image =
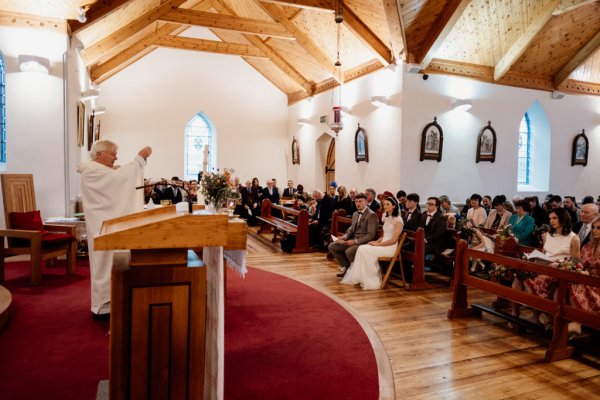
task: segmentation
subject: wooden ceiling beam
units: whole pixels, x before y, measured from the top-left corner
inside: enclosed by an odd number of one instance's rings
[[[351,8],[345,6],[343,11],[344,19],[344,25],[350,29],[368,48],[372,50],[375,56],[385,67],[394,61],[392,55],[391,49],[376,36],[371,30],[354,12]]]
[[[552,18],[552,14],[561,1],[559,0],[550,0],[547,4],[533,20],[531,24],[527,28],[515,42],[511,46],[498,62],[494,69],[494,80],[498,81],[509,71],[512,66],[522,55],[538,33],[541,31],[548,21]]]
[[[248,35],[244,34],[243,37],[253,45],[261,50],[270,60],[270,61],[286,74],[289,78],[296,82],[307,94],[312,94],[313,88],[311,83],[306,79],[291,65],[274,50],[260,39],[260,38],[254,35]],[[230,7],[219,0],[215,0],[212,7],[219,12],[226,15],[236,16],[236,13]],[[269,80],[270,77],[264,76]]]
[[[382,0],[383,5],[383,9],[387,19],[392,51],[392,56],[394,60],[406,60],[406,39],[404,27],[402,21],[401,11],[397,0]]]
[[[197,11],[178,8],[160,17],[160,20],[175,23],[234,31],[248,34],[268,36],[283,39],[294,39],[294,36],[289,32],[281,24],[268,21],[245,18],[208,12]]]
[[[598,0],[562,0],[561,2],[554,11],[552,16],[557,16],[567,12],[569,12],[586,5],[596,2]]]
[[[261,2],[266,3],[271,3],[286,6],[294,7],[303,8],[333,12],[333,1],[329,0],[260,0]]]
[[[333,61],[329,59],[325,53],[312,41],[310,37],[296,26],[292,21],[288,19],[283,8],[275,4],[269,3],[260,3],[263,9],[268,12],[271,16],[294,36],[298,44],[324,69],[330,73],[335,80],[339,82],[343,77],[336,76],[336,69]]]
[[[90,68],[90,77],[93,83],[100,83],[122,70],[153,50],[157,47],[155,42],[165,35],[176,34],[186,29],[186,27],[175,24],[166,24],[158,29],[106,61]]]
[[[554,78],[554,85],[556,89],[563,84],[568,79],[569,75],[581,65],[600,48],[600,29],[576,54],[568,63],[564,65]]]
[[[427,68],[436,53],[450,33],[472,0],[450,0],[447,3],[442,12],[431,28],[422,46],[423,50],[418,62],[423,69]]]
[[[23,28],[40,29],[63,33],[63,34],[67,32],[67,25],[64,20],[52,18],[42,17],[19,13],[8,12],[0,11],[0,26]]]
[[[200,51],[239,56],[261,58],[267,58],[267,56],[254,46],[243,44],[201,39],[174,36],[172,35],[168,35],[160,38],[155,41],[155,44],[161,47],[165,47],[177,49]]]
[[[155,8],[128,24],[112,34],[82,51],[82,55],[87,66],[95,61],[105,53],[148,26],[158,20],[164,15],[168,13],[174,8],[184,2],[184,0],[172,0],[164,4]]]
[[[86,13],[86,23],[81,23],[77,20],[68,20],[68,24],[72,35],[76,34],[83,30],[88,28],[109,15],[121,9],[134,0],[101,0],[92,4]]]

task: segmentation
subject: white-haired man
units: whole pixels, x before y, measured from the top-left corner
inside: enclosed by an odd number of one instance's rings
[[[580,237],[581,249],[590,241],[592,228],[592,221],[598,216],[599,212],[598,208],[594,203],[583,204],[580,215],[580,220],[573,225],[573,231]]]
[[[81,163],[77,170],[81,175],[82,179],[81,184],[82,199],[86,220],[91,279],[91,309],[93,319],[108,320],[110,313],[110,281],[113,262],[113,253],[109,251],[94,251],[94,238],[98,235],[103,221],[131,213],[139,209],[141,201],[137,195],[135,187],[139,183],[141,173],[146,164],[146,159],[152,154],[152,149],[148,146],[141,149],[133,161],[120,167],[114,166],[117,156],[117,144],[107,140],[101,140],[94,143],[90,151],[91,161]]]

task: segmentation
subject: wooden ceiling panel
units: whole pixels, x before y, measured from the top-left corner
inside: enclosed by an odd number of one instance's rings
[[[163,2],[159,0],[137,0],[130,2],[123,6],[120,10],[109,15],[87,28],[80,31],[77,36],[86,48],[109,36],[123,27],[129,24],[144,14],[159,6]]]
[[[332,14],[309,10],[306,10],[295,19],[294,23],[308,35],[323,51],[334,63],[337,58],[337,27]],[[368,61],[374,58],[372,52],[351,32],[343,25],[341,27],[341,39],[340,60],[344,70],[351,68]]]
[[[576,81],[586,82],[590,82],[600,84],[600,50],[597,50],[593,55],[570,75],[570,78]]]
[[[344,3],[354,11],[359,18],[372,30],[379,39],[389,47],[391,42],[390,37],[390,33],[388,27],[388,22],[383,7],[382,0],[348,0]]]
[[[330,73],[320,66],[317,62],[307,55],[306,50],[296,42],[284,40],[273,39],[269,41],[269,45],[275,50],[287,61],[296,68],[298,72],[309,80],[314,82],[318,82],[333,77]],[[331,63],[333,66],[333,61]]]
[[[77,19],[79,12],[79,7],[95,3],[96,0],[15,0],[0,0],[0,9],[4,12],[9,12],[34,15],[51,18],[66,19]]]
[[[583,47],[600,29],[600,2],[584,6],[552,18],[542,31],[536,36],[523,56],[513,65],[513,70],[537,76],[552,77],[567,63],[575,56],[579,49]]]
[[[253,58],[245,58],[245,61],[249,64],[283,92],[288,95],[298,91],[303,91],[303,88],[270,61],[268,60]]]
[[[222,3],[227,6],[235,12],[235,14],[241,17],[269,21],[274,21],[254,0],[218,0]]]
[[[432,1],[414,0],[399,0],[406,37],[408,54],[407,61],[412,63],[416,62],[416,57],[422,53],[422,47],[429,34],[430,29],[442,12],[446,4],[445,0]]]
[[[543,10],[551,0],[508,0],[491,2],[487,0],[473,0],[439,50],[434,56],[437,58],[488,66],[495,66],[527,29],[534,20]],[[497,18],[499,14],[503,18]]]

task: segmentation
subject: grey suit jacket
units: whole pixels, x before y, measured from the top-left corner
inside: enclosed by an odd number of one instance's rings
[[[359,215],[358,211],[355,212],[352,217],[352,223],[343,237],[346,240],[352,239],[356,240],[358,245],[365,244],[376,239],[376,237],[379,225],[376,213],[371,210],[367,207],[363,212],[363,214],[360,223],[357,223]]]

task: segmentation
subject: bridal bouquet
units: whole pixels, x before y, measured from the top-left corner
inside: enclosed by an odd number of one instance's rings
[[[561,269],[573,272],[581,273],[582,274],[589,275],[589,272],[584,270],[583,266],[579,260],[575,259],[571,259],[569,256],[558,262],[558,268]]]
[[[200,192],[204,197],[209,206],[211,206],[216,210],[220,210],[226,204],[228,199],[239,195],[231,177],[234,170],[230,169],[224,168],[222,174],[217,168],[216,172],[208,173],[203,174],[200,185]]]

